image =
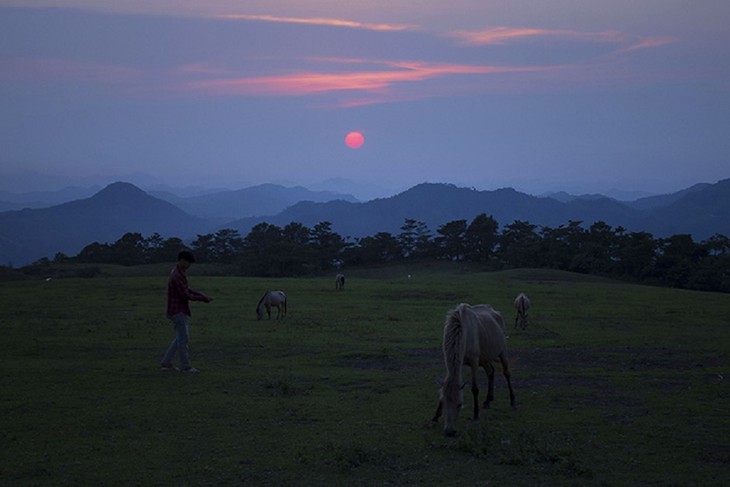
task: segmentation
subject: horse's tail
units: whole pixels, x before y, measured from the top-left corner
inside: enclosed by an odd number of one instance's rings
[[[286,316],[288,308],[287,302],[288,300],[287,295],[283,292],[281,292],[281,293],[283,297],[283,301],[282,305],[283,309],[283,315]]]
[[[448,387],[454,390],[450,392],[455,394],[461,386],[460,384],[461,370],[464,360],[466,333],[464,324],[467,318],[464,314],[468,312],[469,306],[462,303],[456,308],[450,311],[447,316],[443,340],[443,350],[445,363],[447,370],[447,379],[444,384],[444,388]]]

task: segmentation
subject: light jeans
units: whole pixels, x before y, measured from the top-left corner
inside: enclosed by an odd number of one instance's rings
[[[162,360],[162,364],[171,364],[176,354],[179,352],[181,368],[185,368],[190,366],[189,355],[189,342],[188,317],[183,313],[178,313],[169,318],[173,324],[176,336],[168,348]]]

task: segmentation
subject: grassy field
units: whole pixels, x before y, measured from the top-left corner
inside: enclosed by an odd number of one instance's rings
[[[193,303],[191,334],[193,365],[202,370],[196,375],[159,371],[158,363],[173,334],[164,314],[166,271],[90,279],[26,280],[0,283],[0,326],[4,348],[0,361],[0,485],[717,485],[727,482],[730,459],[730,427],[728,357],[730,353],[730,297],[726,295],[638,286],[556,271],[522,270],[489,273],[450,267],[387,268],[349,273],[345,291],[335,292],[333,277],[274,280],[210,276],[193,266],[190,285],[216,298],[212,304]],[[440,348],[445,313],[460,302],[493,304],[506,317],[518,410],[510,410],[504,379],[497,374],[495,403],[475,425],[467,408],[460,413],[456,438],[444,437],[441,426],[429,427],[444,369]],[[289,316],[283,321],[256,321],[254,308],[264,289],[284,289],[289,295]],[[512,331],[514,295],[525,290],[533,303],[527,331]]]

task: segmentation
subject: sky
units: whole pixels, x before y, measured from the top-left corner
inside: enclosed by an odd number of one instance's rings
[[[362,199],[390,195],[423,182],[442,182],[483,189],[510,187],[536,195],[551,191],[658,194],[730,177],[730,3],[726,0],[449,0],[245,0],[114,0],[0,0],[0,190],[17,192],[122,180],[150,185],[197,186],[236,189],[266,182],[348,192]],[[345,137],[354,130],[365,136],[359,149],[345,145]]]

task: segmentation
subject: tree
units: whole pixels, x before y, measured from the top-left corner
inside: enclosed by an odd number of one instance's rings
[[[466,250],[464,239],[467,228],[466,220],[455,220],[440,226],[436,232],[441,236],[436,238],[436,243],[440,256],[445,259],[452,260],[463,260]]]
[[[617,272],[625,276],[629,276],[637,279],[642,282],[653,274],[656,260],[656,256],[657,243],[651,234],[644,232],[633,232],[620,237],[617,252],[618,261],[617,264]]]
[[[216,262],[229,264],[233,262],[235,258],[239,255],[243,246],[243,242],[238,231],[231,229],[221,229],[213,236],[211,244],[211,253],[210,260]]]
[[[573,271],[601,275],[610,275],[614,273],[617,266],[618,256],[619,240],[612,227],[601,221],[597,221],[589,228],[587,232],[582,231],[578,234],[581,238],[580,246],[580,250],[575,253],[568,269]]]
[[[93,242],[83,248],[75,258],[78,262],[87,263],[111,263],[113,258],[111,247],[105,243]]]
[[[393,262],[402,258],[402,249],[399,240],[391,234],[387,232],[378,232],[375,236],[362,238],[358,242],[359,245],[355,257],[356,263],[361,264],[376,264]]]
[[[503,230],[498,240],[498,249],[497,253],[502,263],[506,264],[513,267],[540,267],[543,261],[540,255],[540,237],[536,231],[537,226],[525,221],[516,220],[511,224],[507,225]]]
[[[263,222],[254,226],[249,233],[243,240],[242,253],[241,268],[244,273],[263,276],[274,275],[280,275],[281,271],[281,263],[282,255],[280,251],[280,244],[282,240],[282,228]]]
[[[424,222],[411,219],[405,219],[404,225],[400,227],[401,233],[397,237],[402,253],[405,258],[417,258],[426,256],[429,253],[431,234],[427,226]]]
[[[215,254],[214,245],[214,236],[211,234],[206,234],[204,235],[197,235],[197,238],[190,244],[198,262],[212,262]]]
[[[580,272],[585,272],[583,263],[580,257],[585,241],[585,231],[581,226],[581,221],[569,221],[568,225],[561,225],[557,228],[543,227],[541,232],[542,236],[541,252],[545,263],[550,267],[558,269],[569,270]],[[575,256],[579,256],[578,260]]]
[[[132,266],[146,263],[146,242],[141,233],[135,232],[129,232],[125,234],[111,246],[112,258],[111,263],[120,264],[126,266]]]
[[[707,250],[693,241],[691,235],[685,234],[678,234],[661,240],[659,244],[659,254],[656,261],[655,270],[655,276],[668,285],[674,287],[687,288],[690,282],[693,270],[697,268],[701,259],[707,255]]]
[[[311,271],[317,266],[313,259],[313,253],[310,247],[310,229],[302,224],[297,222],[291,222],[284,227],[282,233],[281,249],[282,255],[282,273],[289,275],[300,275]]]
[[[478,262],[487,262],[492,259],[494,251],[498,241],[498,222],[491,216],[482,213],[475,217],[466,230],[465,235],[465,252],[467,260]]]
[[[331,230],[331,222],[324,221],[317,224],[310,232],[310,244],[320,270],[327,270],[333,268],[341,259],[342,251],[348,246],[341,236]]]
[[[148,244],[147,253],[148,251],[148,260],[150,263],[173,262],[177,260],[178,253],[185,248],[184,242],[179,238],[175,237],[171,237],[163,241],[158,234],[154,234],[151,238],[158,236],[159,238],[154,238],[153,244]]]

